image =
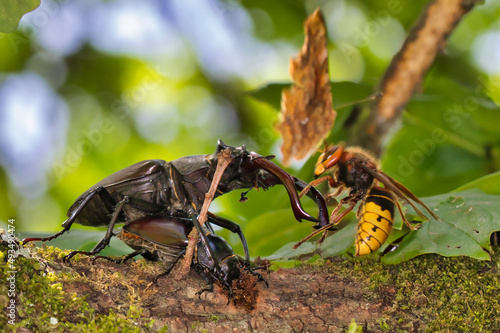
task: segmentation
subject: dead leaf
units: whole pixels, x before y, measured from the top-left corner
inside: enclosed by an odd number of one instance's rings
[[[282,93],[280,120],[276,127],[283,139],[281,150],[283,154],[283,165],[288,166],[292,157],[298,160],[305,158],[312,153],[328,134],[334,123],[336,113],[332,106],[332,100],[328,67],[328,60],[327,39],[324,19],[321,12],[318,8],[305,22],[305,40],[302,48],[297,58],[292,58],[290,62],[290,71],[294,84],[290,89],[284,89]]]

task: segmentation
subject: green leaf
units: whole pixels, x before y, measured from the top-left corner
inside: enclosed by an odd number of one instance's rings
[[[490,249],[490,237],[493,232],[500,230],[500,197],[473,190],[433,197],[422,200],[430,207],[435,207],[436,214],[440,217],[442,221],[432,220],[424,222],[419,230],[412,232],[404,239],[396,250],[385,255],[381,260],[386,263],[395,264],[426,253],[435,253],[445,256],[457,256],[464,255],[481,260],[488,260],[491,256],[483,249]]]
[[[355,333],[362,332],[363,330],[363,326],[358,325],[355,320],[356,319],[351,319],[351,321],[348,328],[348,333]]]
[[[354,104],[369,97],[373,92],[373,87],[370,85],[356,83],[349,81],[345,81],[341,82],[330,82],[333,100],[333,106],[335,110],[344,107],[344,106]],[[277,110],[280,110],[281,93],[284,88],[288,88],[292,85],[289,83],[271,83],[255,90],[248,92],[249,95],[263,102],[267,103]]]
[[[470,189],[476,188],[488,194],[496,195],[500,195],[500,171],[493,173],[477,179],[473,181],[463,185],[457,188],[454,192],[458,192]]]
[[[436,253],[443,256],[467,256],[481,260],[487,260],[491,257],[486,251],[490,246],[490,237],[493,232],[500,230],[500,196],[490,195],[477,190],[469,190],[458,193],[446,194],[422,199],[442,220],[431,219],[422,223],[421,228],[415,231],[410,231],[406,226],[402,230],[394,229],[385,244],[377,252],[382,252],[392,242],[406,234],[396,249],[382,257],[382,261],[389,264],[396,264],[410,259],[419,255],[430,253]],[[267,258],[274,261],[302,259],[319,252],[324,259],[344,253],[353,248],[356,229],[357,219],[348,219],[340,229],[328,236],[319,249],[315,241],[306,242],[294,251],[292,247],[300,238],[284,246]]]
[[[326,238],[324,242],[321,247],[321,256],[324,258],[330,257],[344,253],[353,246],[356,229],[357,219],[350,219],[348,223],[338,231]]]
[[[293,259],[298,258],[302,256],[311,256],[315,251],[319,247],[311,242],[306,242],[296,249],[292,249],[296,242],[292,242],[285,245],[275,252],[273,255],[266,257],[266,259],[274,261],[280,261]]]
[[[0,3],[0,32],[4,33],[8,33],[13,32],[17,29],[20,20],[23,15],[37,8],[40,4],[40,0],[2,0]]]
[[[432,195],[449,192],[456,188],[458,184],[464,184],[484,175],[484,170],[490,169],[498,163],[497,153],[499,149],[497,125],[500,121],[499,108],[476,87],[471,88],[457,83],[445,78],[430,78],[426,83],[425,94],[415,96],[407,106],[401,129],[391,140],[382,159],[382,170],[402,182],[417,195]]]
[[[301,224],[295,219],[290,208],[285,208],[272,211],[266,212],[249,221],[243,229],[245,235],[250,246],[251,255],[259,255],[263,257],[274,253],[285,244],[291,243],[301,239],[310,233],[313,223],[305,220]],[[304,209],[313,214],[314,210],[305,206]]]
[[[246,93],[256,99],[266,103],[273,107],[274,109],[279,110],[281,109],[281,93],[284,88],[289,88],[291,84],[289,83],[273,83],[266,85],[257,89],[248,92]]]
[[[293,268],[298,267],[302,265],[302,261],[298,260],[288,260],[284,261],[273,261],[270,267],[269,268],[274,271],[278,270],[280,268]]]
[[[106,232],[105,230],[99,231],[94,231],[75,229],[71,229],[70,231],[51,241],[43,243],[48,246],[53,246],[65,250],[74,250],[89,251],[104,237]],[[111,239],[110,245],[99,254],[107,256],[118,256],[127,254],[132,252],[133,250],[124,243],[114,236]],[[23,238],[36,237],[48,237],[54,234],[52,233],[22,233]],[[36,246],[41,246],[41,242],[36,242]]]
[[[434,133],[440,133],[437,128],[426,128],[420,121],[409,126],[405,126],[393,137],[382,160],[382,170],[402,183],[418,196],[429,195],[435,195],[449,192],[456,188],[457,184],[464,184],[483,175],[488,162],[469,151],[442,141],[446,136],[440,136]],[[405,117],[406,121],[410,121],[410,117]]]
[[[344,253],[353,246],[355,231],[356,233],[356,219],[346,219],[347,223],[343,223],[343,220],[340,226],[337,226],[340,230],[333,232],[326,238],[323,244],[320,246],[316,243],[321,234],[312,241],[305,242],[296,249],[294,251],[293,246],[298,243],[299,238],[298,238],[282,247],[270,256],[266,257],[266,259],[274,261],[279,260],[279,261],[296,259],[304,259],[318,253],[324,258],[330,257]]]

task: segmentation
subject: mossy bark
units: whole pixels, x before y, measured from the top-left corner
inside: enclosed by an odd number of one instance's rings
[[[396,266],[382,265],[376,256],[361,258],[340,257],[292,268],[282,268],[265,275],[269,288],[249,274],[244,274],[241,283],[235,287],[235,301],[228,304],[227,291],[216,284],[214,292],[205,292],[199,297],[196,293],[207,285],[194,271],[179,281],[171,276],[160,279],[157,287],[151,280],[164,269],[160,263],[151,263],[143,260],[121,265],[99,260],[93,265],[90,258],[75,258],[70,265],[63,263],[61,251],[50,247],[31,248],[32,258],[17,257],[15,261],[15,325],[9,325],[6,310],[0,314],[0,325],[9,331],[26,332],[62,331],[135,332],[228,332],[346,332],[352,319],[366,332],[393,331],[500,331],[499,280],[499,254],[494,255],[492,262],[482,262],[466,258],[446,258],[432,255],[424,256]],[[0,288],[0,299],[4,308],[9,304],[8,285],[4,283]],[[1,265],[2,275],[7,277],[9,269],[5,260],[6,249],[2,248],[4,258]]]

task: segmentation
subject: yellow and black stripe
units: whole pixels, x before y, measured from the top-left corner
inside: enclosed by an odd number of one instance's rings
[[[356,256],[365,255],[374,252],[385,242],[392,229],[394,219],[395,201],[396,200],[390,190],[378,187],[375,187],[370,189],[366,195],[358,223],[355,244]]]

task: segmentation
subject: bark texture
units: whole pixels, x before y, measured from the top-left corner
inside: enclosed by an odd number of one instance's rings
[[[258,282],[252,274],[245,273],[240,284],[235,286],[235,301],[228,304],[228,292],[216,283],[214,292],[204,292],[200,297],[196,293],[206,287],[205,282],[193,270],[181,281],[172,276],[160,278],[157,286],[150,281],[163,270],[160,263],[145,264],[144,259],[128,264],[118,265],[112,262],[102,261],[92,265],[89,258],[84,258],[69,267],[60,261],[50,263],[50,269],[57,274],[64,272],[78,273],[76,279],[62,282],[64,291],[83,297],[96,312],[105,315],[112,311],[119,315],[126,317],[131,305],[141,311],[141,317],[156,319],[151,331],[156,331],[167,325],[169,332],[260,332],[344,332],[353,318],[358,323],[374,328],[387,305],[379,295],[353,280],[335,276],[324,267],[320,268],[308,267],[283,269],[264,275],[269,284]]]

